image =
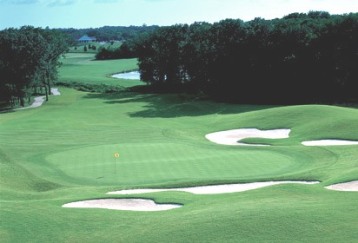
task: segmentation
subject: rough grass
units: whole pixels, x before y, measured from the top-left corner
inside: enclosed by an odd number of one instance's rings
[[[304,140],[325,138],[358,139],[358,111],[354,108],[314,105],[281,107],[232,105],[193,99],[189,96],[167,95],[146,95],[133,93],[105,94],[85,93],[62,87],[61,96],[51,97],[50,102],[39,108],[0,114],[0,234],[2,242],[236,242],[354,242],[358,237],[357,193],[325,190],[324,185],[358,179],[357,146],[305,147],[299,143]],[[144,187],[166,187],[288,179],[293,180],[321,180],[321,185],[282,185],[239,193],[216,195],[194,195],[183,192],[168,192],[137,195],[143,198],[151,198],[163,203],[180,203],[185,206],[178,209],[160,212],[132,212],[97,209],[72,209],[60,208],[65,203],[86,199],[103,198],[120,198],[125,196],[105,195],[107,191]],[[290,138],[279,140],[263,139],[273,147],[258,148],[236,147],[213,144],[204,138],[205,134],[216,131],[255,126],[262,129],[281,128],[292,128]],[[118,151],[121,155],[116,161],[113,154]],[[254,139],[249,142],[262,142],[262,139]]]

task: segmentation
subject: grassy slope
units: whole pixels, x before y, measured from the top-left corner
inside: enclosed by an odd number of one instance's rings
[[[322,187],[331,183],[358,179],[357,146],[331,147],[305,147],[299,144],[302,140],[325,138],[358,139],[358,113],[357,109],[318,105],[279,107],[241,106],[191,100],[187,97],[170,95],[145,95],[126,93],[108,95],[90,94],[62,88],[62,95],[51,98],[50,102],[37,109],[0,114],[1,210],[1,225],[0,236],[3,242],[96,242],[100,241],[119,242],[254,242],[272,241],[277,242],[354,242],[358,237],[358,213],[356,207],[357,193],[328,191]],[[153,198],[159,202],[173,202],[185,204],[182,208],[170,211],[145,213],[91,209],[62,209],[61,205],[68,202],[91,198],[116,197],[104,194],[111,190],[125,188],[175,186],[265,180],[272,179],[306,179],[323,181],[318,185],[283,185],[240,193],[202,196],[179,192],[170,192],[139,195],[139,197]],[[253,148],[216,145],[205,140],[204,135],[210,132],[241,127],[278,128],[292,128],[291,138],[278,140],[251,139],[250,142],[265,142],[276,145],[268,148]],[[113,152],[120,152],[120,158],[115,162]]]

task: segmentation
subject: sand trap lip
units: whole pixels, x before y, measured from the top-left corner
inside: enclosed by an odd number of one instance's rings
[[[223,131],[207,134],[205,137],[212,142],[219,144],[226,145],[233,145],[256,146],[268,146],[270,145],[258,144],[248,144],[237,142],[240,140],[247,138],[262,138],[277,139],[288,138],[290,133],[291,129],[283,129],[265,130],[261,130],[254,128],[247,128],[243,129],[238,129]]]
[[[358,180],[354,181],[348,182],[336,184],[325,187],[326,189],[340,191],[358,191]]]
[[[335,146],[352,145],[358,145],[358,141],[341,140],[335,139],[329,139],[325,140],[317,140],[307,141],[303,141],[302,144],[306,146]]]
[[[194,187],[182,188],[160,189],[139,189],[125,190],[109,192],[106,194],[120,194],[122,195],[139,194],[169,191],[180,191],[187,192],[195,194],[218,194],[231,193],[240,192],[257,189],[259,188],[282,184],[315,184],[320,183],[317,181],[271,181],[267,182],[259,182],[239,184],[232,184],[214,185]]]
[[[131,71],[133,72],[120,73],[112,75],[113,78],[124,79],[136,80],[140,80],[140,73],[137,71]]]
[[[145,199],[97,199],[93,200],[87,200],[69,203],[63,205],[62,207],[69,208],[93,208],[108,209],[115,210],[136,211],[162,211],[169,210],[181,207],[183,205],[175,204],[156,204],[153,200]]]

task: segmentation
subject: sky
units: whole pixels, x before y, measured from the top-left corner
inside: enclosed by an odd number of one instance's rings
[[[83,28],[109,26],[129,26],[131,25],[140,26],[144,24],[149,25],[158,25],[163,26],[167,25],[191,23],[204,21],[212,23],[228,18],[239,19],[246,21],[259,17],[267,19],[280,18],[290,13],[297,12],[301,12],[306,13],[312,10],[327,11],[332,14],[340,14],[354,12],[358,12],[358,0],[0,0],[0,30],[3,29],[13,27],[17,28],[26,25],[31,25],[36,27],[65,28]]]

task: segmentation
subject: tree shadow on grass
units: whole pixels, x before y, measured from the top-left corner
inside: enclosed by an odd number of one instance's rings
[[[5,103],[1,103],[0,101],[0,113],[6,113],[15,112],[14,109],[14,108],[9,105]]]
[[[107,94],[103,93],[91,93],[85,96],[85,98],[92,99],[101,99],[106,100],[105,103],[110,104],[126,104],[136,102],[143,103],[143,110],[135,112],[129,113],[129,117],[156,118],[170,118],[188,116],[198,116],[214,114],[235,114],[266,109],[276,107],[271,105],[255,105],[235,104],[216,102],[210,100],[206,98],[188,94],[163,94],[145,93],[131,92],[127,91],[125,92],[120,92]]]
[[[6,108],[4,109],[0,108],[0,114],[5,113],[12,113],[16,111],[14,109]]]

